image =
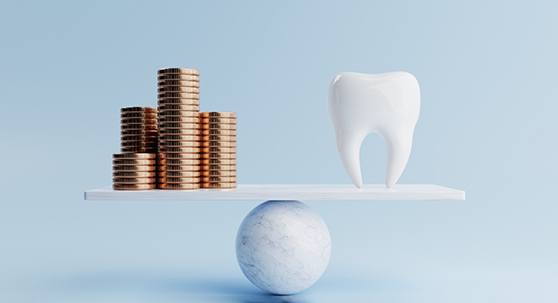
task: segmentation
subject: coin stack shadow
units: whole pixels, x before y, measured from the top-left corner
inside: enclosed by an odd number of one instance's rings
[[[113,155],[113,188],[116,190],[143,190],[156,188],[156,155],[158,144],[157,117],[157,112],[155,108],[141,107],[127,107],[121,109],[121,149],[122,153]]]
[[[202,162],[201,170],[202,174],[202,178],[201,187],[219,189],[236,188],[236,134],[237,124],[236,113],[232,112],[200,112],[202,135],[202,150],[201,154]]]
[[[200,189],[200,143],[201,135],[199,113],[199,73],[196,69],[182,68],[167,68],[158,70],[158,108],[159,144],[158,189]]]

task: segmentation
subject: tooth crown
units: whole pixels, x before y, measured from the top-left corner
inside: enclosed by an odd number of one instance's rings
[[[405,72],[393,72],[381,74],[368,74],[345,72],[336,76],[330,85],[329,100],[329,107],[331,116],[336,132],[337,146],[344,166],[356,186],[360,188],[362,184],[362,178],[360,164],[360,147],[366,136],[371,133],[376,133],[383,137],[387,145],[388,151],[388,162],[385,182],[387,187],[392,187],[397,181],[404,170],[411,151],[414,129],[419,116],[420,108],[420,90],[417,80],[412,74]]]

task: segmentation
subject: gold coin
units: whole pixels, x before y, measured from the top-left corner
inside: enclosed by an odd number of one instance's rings
[[[205,171],[202,171],[201,174],[204,177],[216,176],[225,177],[236,177],[236,170],[223,171],[221,170],[209,170]]]
[[[198,143],[197,145],[197,142],[191,141],[177,141],[183,143],[185,143],[180,146],[174,146],[166,144],[166,142],[163,142],[159,144],[160,153],[161,152],[169,152],[165,150],[168,148],[178,147],[181,148],[198,148],[200,147]],[[178,142],[176,141],[170,141],[173,142]],[[167,158],[162,158],[163,160]]]
[[[164,68],[158,70],[158,75],[175,74],[182,74],[195,75],[199,75],[199,74],[198,70],[191,68]]]
[[[113,165],[113,171],[116,172],[126,172],[130,171],[137,172],[152,172],[156,171],[156,166],[154,165]]]
[[[147,190],[156,189],[156,184],[113,184],[113,189],[118,190]]]
[[[151,130],[147,130],[141,131],[143,130],[134,130],[139,132],[141,133],[135,134],[122,134],[122,132],[128,132],[133,130],[122,130],[121,133],[121,140],[126,141],[142,141],[154,139],[156,142],[158,132],[156,131]]]
[[[120,118],[123,119],[131,119],[135,118],[146,119],[155,119],[157,115],[157,110],[155,109],[154,111],[132,112],[134,111],[125,112],[121,112],[120,114]]]
[[[165,92],[161,93],[158,93],[158,99],[161,100],[168,98],[179,98],[194,99],[198,99],[200,98],[199,93],[191,93],[173,92]]]
[[[236,159],[232,159],[212,158],[206,159],[208,158],[204,159],[201,159],[202,166],[203,165],[236,165]]]
[[[121,113],[136,112],[153,112],[157,111],[153,108],[149,107],[125,107],[121,108]]]
[[[167,105],[195,105],[199,106],[200,104],[200,100],[198,99],[175,98],[168,98],[166,99],[159,99],[158,102],[159,107]]]
[[[199,94],[200,83],[195,81],[186,81],[181,84],[172,84],[158,83],[157,88],[158,86],[158,92],[166,92],[171,91],[178,92],[193,93],[197,93]],[[191,91],[192,88],[198,89],[198,91]]]
[[[199,105],[200,103],[200,99],[198,98],[159,98],[156,102],[160,105],[167,105],[176,104],[181,105],[179,104],[186,105],[191,104],[195,105]]]
[[[157,152],[158,146],[156,142],[150,143],[143,143],[141,142],[137,143],[131,142],[127,142],[124,144],[121,143],[121,152],[126,153],[153,153]]]
[[[200,188],[200,184],[198,183],[172,183],[168,184],[161,184],[160,183],[159,188],[169,190],[185,190],[198,189]]]
[[[195,129],[175,129],[163,128],[160,130],[160,134],[163,135],[201,135],[201,130]]]
[[[138,138],[145,141],[153,140],[157,141],[158,132],[156,131],[152,131],[132,130],[124,130],[120,132],[121,138],[122,140],[123,136],[127,141],[136,140],[132,138]]]
[[[175,146],[171,147],[164,147],[164,151],[163,149],[162,152],[169,153],[200,153],[200,148],[198,147],[178,147]]]
[[[236,188],[237,186],[236,182],[231,182],[227,183],[223,182],[205,182],[207,183],[202,183],[200,184],[202,188],[224,189],[229,189]]]
[[[168,176],[164,178],[164,182],[168,184],[177,183],[199,183],[201,179],[200,177],[170,177]]]
[[[135,145],[121,146],[121,151],[124,153],[152,153],[157,152],[157,146],[158,145],[155,144],[151,145]]]
[[[166,117],[162,117],[159,121],[160,124],[164,124],[168,122],[172,122],[191,123],[195,123],[197,127],[199,125],[199,121],[200,119],[196,117],[192,117],[172,116],[164,116]]]
[[[156,159],[115,159],[113,160],[113,164],[119,165],[117,164],[128,165],[156,165]]]
[[[199,94],[199,87],[195,87],[189,86],[191,87],[179,86],[159,86],[158,89],[158,93],[176,92],[187,93],[194,93]]]
[[[126,117],[122,117],[120,121],[121,126],[122,125],[149,125],[156,124],[157,119],[156,115],[148,117],[144,116]],[[131,120],[133,119],[138,119],[136,120]]]
[[[120,118],[123,119],[141,118],[142,119],[151,119],[156,118],[157,113],[156,110],[154,111],[134,112],[121,112],[120,114]]]
[[[125,118],[121,119],[120,124],[123,125],[133,125],[140,126],[144,125],[145,126],[149,126],[156,125],[157,123],[157,117],[147,118],[141,118],[135,117],[137,118]]]
[[[227,183],[236,182],[236,176],[210,176],[206,177],[203,177],[201,178],[203,183],[212,183],[216,182],[223,183]]]
[[[159,131],[154,130],[150,130],[134,129],[126,129],[121,131],[121,136],[130,136],[128,135],[137,136],[146,136],[148,137],[153,136],[157,136],[158,132]]]
[[[169,159],[201,159],[200,154],[196,153],[166,153],[165,156],[168,162]]]
[[[202,141],[201,144],[202,147],[210,147],[214,146],[221,147],[236,147],[236,141]]]
[[[159,87],[164,86],[188,86],[199,87],[199,77],[198,79],[192,80],[178,79],[158,80],[158,85]]]
[[[175,165],[194,166],[198,167],[201,163],[201,160],[199,159],[166,159],[159,162],[163,165]],[[196,168],[196,170],[199,170],[199,168]]]
[[[147,146],[152,145],[156,146],[158,141],[156,136],[150,137],[141,137],[137,136],[127,135],[127,137],[122,136],[121,141],[121,146]]]
[[[126,153],[152,153],[157,151],[157,146],[155,145],[153,146],[146,147],[138,146],[133,146],[121,147],[121,152]]]
[[[157,113],[155,108],[151,108],[147,109],[135,111],[133,110],[121,110],[120,113],[121,118],[144,117],[150,117],[154,115]]]
[[[188,180],[184,178],[180,178],[178,177],[174,178],[169,181],[168,178],[163,177],[158,179],[159,184],[164,184],[168,186],[168,185],[175,184],[195,184],[199,186],[200,182],[198,181]]]
[[[214,147],[205,147],[201,149],[201,152],[206,153],[236,153],[237,150],[236,147],[218,147],[212,146]]]
[[[230,171],[234,171],[236,174],[236,169],[237,169],[236,165],[231,165],[213,164],[209,164],[205,165],[201,165],[200,167],[201,171],[205,172],[212,171],[219,171],[223,172]]]
[[[171,80],[181,80],[194,81],[198,81],[198,83],[200,79],[199,75],[189,74],[162,74],[157,77],[157,79],[160,83],[160,81]]]
[[[140,113],[128,113],[120,115],[120,121],[124,120],[125,119],[130,119],[137,118],[145,120],[157,120],[157,114],[150,114],[148,115]],[[126,122],[127,121],[123,122],[126,123]]]
[[[201,131],[200,126],[200,124],[196,122],[172,122],[164,121],[166,122],[161,122],[159,126],[160,126],[161,129],[194,129],[200,131]],[[175,117],[168,117],[171,118],[177,118]]]
[[[211,123],[201,123],[202,128],[205,129],[211,129],[230,130],[235,130],[237,129],[236,124],[229,124]]]
[[[199,142],[189,141],[170,141],[166,140],[162,142],[161,142],[160,146],[163,148],[172,147],[200,147],[199,144],[200,146]]]
[[[154,153],[122,153],[118,154],[113,154],[113,159],[156,159],[157,155]]]
[[[236,118],[232,118],[214,117],[202,117],[202,121],[201,122],[205,124],[211,123],[226,124],[235,124],[237,123],[237,119]]]
[[[197,135],[162,135],[159,137],[159,141],[161,142],[174,141],[189,141],[196,142],[197,145],[199,140],[200,142],[201,136]]]
[[[202,159],[236,159],[236,153],[202,153],[201,156]]]
[[[135,144],[133,143],[128,142],[124,144],[121,144],[121,149],[125,149],[127,150],[122,150],[122,152],[153,152],[157,151],[158,146],[154,143],[155,144],[149,144],[137,143]]]
[[[129,118],[127,117],[121,118],[121,123],[124,124],[156,124],[157,119],[155,114],[153,117],[135,117]]]
[[[158,171],[160,175],[164,175],[169,172],[172,171],[199,171],[199,165],[175,165],[168,164],[161,166]]]
[[[236,136],[230,135],[204,135],[202,136],[201,137],[202,141],[219,141],[236,142]]]
[[[157,130],[157,124],[155,124],[148,126],[143,126],[139,124],[134,126],[128,124],[126,125],[121,125],[121,131],[127,131],[134,132],[132,131],[141,132],[156,132]]]
[[[188,105],[188,107],[184,107],[177,109],[175,108],[177,107],[170,108],[164,107],[161,109],[160,122],[161,123],[171,117],[174,118],[195,118],[198,112],[195,108],[191,108],[191,105]]]
[[[200,115],[204,118],[215,117],[232,118],[236,118],[236,113],[234,112],[201,112]]]
[[[113,183],[116,184],[149,184],[154,183],[156,182],[156,178],[150,177],[113,177]]]
[[[150,125],[140,124],[122,124],[121,126],[121,130],[139,129],[146,130],[157,130],[157,125],[155,124]]]
[[[126,137],[127,140],[131,137],[146,138],[153,138],[157,139],[157,133],[159,133],[155,130],[151,130],[131,129],[125,129],[121,131],[120,132],[120,137]]]
[[[217,129],[203,129],[203,126],[202,129],[202,135],[206,135],[204,136],[211,135],[215,135],[232,136],[236,136],[237,134],[236,130]]]
[[[184,141],[184,143],[192,143],[189,145],[185,144],[182,146],[169,146],[165,144],[164,143],[159,145],[160,152],[169,152],[164,149],[175,147],[186,148],[199,148],[199,144],[195,144],[195,142],[191,141]],[[166,157],[165,158],[161,158],[162,160],[166,159]]]
[[[160,115],[160,119],[169,116],[193,117],[197,117],[199,112],[199,105],[189,104],[169,104],[167,105],[163,105],[159,106]]]
[[[160,118],[173,117],[196,117],[198,114],[198,110],[199,106],[195,105],[178,105],[166,106],[166,105],[159,108],[160,112]]]
[[[113,172],[113,177],[121,177],[144,178],[149,177],[151,178],[156,177],[156,172],[152,171],[148,172],[136,171],[116,171],[118,172]]]
[[[194,177],[198,178],[201,176],[201,172],[199,171],[185,171],[179,170],[181,171],[167,171],[164,173],[165,177],[172,177]]]
[[[153,130],[153,129],[157,130],[157,120],[153,120],[155,121],[152,123],[120,123],[120,129],[138,129]]]

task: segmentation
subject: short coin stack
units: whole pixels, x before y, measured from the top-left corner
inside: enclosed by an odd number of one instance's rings
[[[141,190],[156,189],[156,153],[121,153],[113,155],[113,188],[116,190]]]
[[[165,189],[200,189],[200,145],[201,135],[199,113],[199,74],[197,70],[185,68],[166,68],[158,71],[158,97],[159,155],[158,178],[158,188]]]
[[[202,174],[201,183],[201,188],[219,188],[223,189],[236,187],[236,125],[237,127],[236,113],[232,112],[200,112],[202,135],[202,150],[201,155],[202,161],[201,170]]]
[[[158,146],[157,113],[156,108],[143,107],[126,107],[121,109],[121,151],[125,153],[156,153]]]

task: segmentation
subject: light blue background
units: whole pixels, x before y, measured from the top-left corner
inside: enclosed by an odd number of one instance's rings
[[[552,1],[468,1],[157,1],[53,2],[3,1],[0,5],[0,145],[2,190],[0,216],[0,302],[496,302],[556,302],[558,298],[558,207],[555,193],[557,174],[557,129],[558,6]],[[422,89],[422,112],[415,136],[414,152],[400,183],[436,183],[467,190],[467,202],[309,202],[328,222],[334,245],[330,268],[315,287],[300,296],[276,298],[263,295],[242,276],[234,256],[234,236],[241,219],[257,203],[83,202],[83,190],[111,184],[111,154],[119,151],[119,107],[134,105],[156,105],[156,69],[168,66],[193,66],[202,72],[202,110],[237,111],[239,118],[239,179],[241,183],[349,183],[337,155],[327,109],[327,87],[334,74],[343,71],[376,73],[403,69],[417,75]],[[369,138],[363,147],[362,158],[366,183],[382,183],[386,151],[379,138]]]

